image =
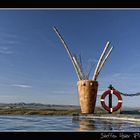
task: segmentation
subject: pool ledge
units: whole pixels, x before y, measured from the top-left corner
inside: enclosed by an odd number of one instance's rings
[[[136,122],[140,122],[140,115],[137,115],[133,114],[135,115],[131,114],[132,115],[126,114],[73,114],[73,118],[76,119],[85,119],[90,120],[88,119],[92,120],[97,119],[107,120],[111,120],[120,121],[118,120],[123,121],[127,121]]]

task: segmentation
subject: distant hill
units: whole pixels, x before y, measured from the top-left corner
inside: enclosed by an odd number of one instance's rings
[[[0,103],[0,107],[3,108],[1,107],[8,108],[19,108],[23,107],[28,108],[38,108],[38,109],[40,108],[45,109],[49,109],[53,108],[58,109],[78,109],[81,107],[77,105],[63,105],[49,104],[35,103],[28,103],[20,102],[18,103]],[[139,107],[131,107],[123,106],[121,110],[124,111],[138,111],[140,110]],[[98,106],[95,107],[100,108],[104,110],[102,107]]]
[[[45,108],[43,109],[48,108],[65,109],[68,109],[73,108],[77,109],[81,107],[74,105],[60,105],[48,104],[34,103],[27,103],[21,102],[19,103],[0,103],[0,107],[5,107],[14,108],[12,107],[16,108],[14,107],[18,108],[22,107],[31,108]]]

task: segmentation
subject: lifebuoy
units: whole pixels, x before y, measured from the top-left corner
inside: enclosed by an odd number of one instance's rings
[[[117,90],[108,90],[104,92],[101,97],[101,104],[103,108],[109,112],[110,110],[110,112],[114,112],[120,109],[122,105],[122,98],[120,94]],[[105,102],[105,97],[110,94],[113,94],[117,96],[118,100],[118,104],[113,108],[108,108],[110,107],[106,105]]]

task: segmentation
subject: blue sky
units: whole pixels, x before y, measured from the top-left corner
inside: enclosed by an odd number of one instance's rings
[[[6,9],[4,10],[0,10],[0,102],[14,103],[15,102],[24,102],[29,103],[34,102],[38,103],[63,104],[79,105],[79,100],[77,90],[77,77],[70,60],[66,52],[56,34],[51,27],[56,26],[62,34],[70,49],[75,54],[81,54],[85,71],[86,71],[88,63],[92,62],[94,67],[90,77],[91,80],[97,62],[105,46],[107,41],[110,41],[112,46],[114,47],[110,56],[103,68],[97,80],[99,82],[98,95],[102,94],[107,88],[111,84],[119,90],[126,93],[131,93],[140,92],[140,47],[140,10],[129,10],[114,9],[110,10],[105,9],[79,10],[69,10],[71,9],[60,10],[54,9],[50,10],[46,9],[42,10],[35,9],[25,10],[20,9],[18,10],[10,10]],[[124,102],[122,106],[140,106],[140,96],[135,97],[123,97]],[[97,104],[100,105],[99,100],[100,96],[97,99]]]

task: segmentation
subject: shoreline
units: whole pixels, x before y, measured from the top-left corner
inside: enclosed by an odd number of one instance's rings
[[[11,104],[0,104],[0,115],[41,115],[58,116],[73,116],[73,114],[80,114],[80,106],[68,105],[52,105],[48,104],[48,105],[32,103],[28,104],[24,103],[15,103]],[[114,112],[113,114],[110,115],[120,114],[127,115],[140,115],[140,113],[139,109],[131,108],[128,108],[120,110],[118,112]],[[104,115],[109,113],[104,110],[104,109],[100,107],[96,107],[94,113],[96,115]]]

